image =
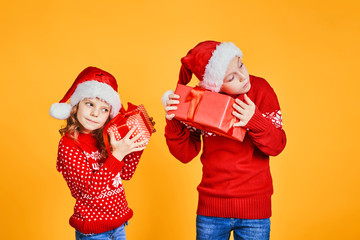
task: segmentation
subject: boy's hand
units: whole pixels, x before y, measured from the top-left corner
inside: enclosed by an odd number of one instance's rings
[[[234,123],[233,127],[243,127],[249,122],[253,115],[254,115],[256,106],[255,105],[247,95],[246,93],[244,96],[245,102],[242,101],[238,99],[236,99],[234,104],[233,105],[233,109],[234,107],[235,111],[233,111],[233,115],[239,119],[239,122]]]
[[[180,96],[176,94],[170,94],[168,100],[166,102],[165,109],[166,115],[166,119],[171,120],[175,117],[175,114],[168,114],[168,111],[172,110],[176,110],[177,108],[177,106],[175,105],[179,104],[179,100],[176,100],[180,98]]]

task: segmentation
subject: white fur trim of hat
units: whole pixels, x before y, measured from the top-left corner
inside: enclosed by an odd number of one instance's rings
[[[215,92],[219,92],[223,83],[223,80],[228,67],[231,61],[235,56],[239,56],[242,60],[243,53],[237,46],[231,42],[223,42],[219,44],[213,52],[211,57],[205,69],[203,80],[199,82],[199,85],[204,88]]]
[[[111,109],[110,116],[111,118],[115,117],[118,113],[121,107],[121,102],[119,94],[109,85],[104,83],[92,80],[78,84],[76,88],[70,99],[70,104],[66,103],[54,103],[50,108],[49,114],[53,117],[57,119],[63,120],[69,118],[72,107],[79,103],[81,101],[86,98],[97,98],[104,101],[110,105],[111,105]]]

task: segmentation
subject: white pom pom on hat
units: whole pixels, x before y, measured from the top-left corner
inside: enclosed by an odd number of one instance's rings
[[[73,84],[60,102],[52,104],[49,111],[50,116],[62,120],[66,119],[70,116],[71,108],[81,101],[86,98],[98,98],[108,103],[111,107],[110,118],[115,117],[118,113],[121,107],[121,102],[120,97],[118,93],[118,86],[115,78],[109,73],[105,71],[95,67],[87,67],[81,72],[75,80]],[[70,98],[70,103],[65,103],[69,100]]]
[[[49,112],[50,116],[51,116],[57,119],[63,120],[67,119],[70,115],[70,114],[72,107],[70,104],[66,103],[55,103],[51,105]]]

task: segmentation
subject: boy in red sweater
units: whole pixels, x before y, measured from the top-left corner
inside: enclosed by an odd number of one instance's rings
[[[269,239],[270,232],[271,198],[273,191],[272,179],[269,166],[269,156],[275,156],[282,152],[286,143],[286,136],[282,126],[282,119],[279,105],[276,94],[266,80],[249,74],[242,60],[242,51],[230,42],[205,41],[200,43],[188,52],[186,56],[181,59],[182,64],[179,77],[179,83],[186,85],[190,81],[193,73],[200,80],[199,85],[208,90],[230,95],[236,99],[233,114],[239,121],[235,123],[233,127],[245,127],[247,132],[243,142],[237,141],[212,133],[195,129],[175,119],[173,114],[169,114],[168,111],[177,109],[179,96],[170,91],[164,94],[162,101],[165,107],[166,119],[165,137],[170,151],[180,162],[187,163],[197,156],[201,148],[201,137],[202,135],[203,148],[201,159],[203,166],[203,173],[201,182],[198,187],[199,197],[196,223],[198,240],[223,239],[229,239],[232,230],[234,234],[234,239]],[[243,97],[244,101],[239,100],[240,96]]]

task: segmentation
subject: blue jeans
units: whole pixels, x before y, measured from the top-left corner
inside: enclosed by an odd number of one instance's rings
[[[76,230],[76,240],[126,240],[125,225],[124,223],[123,225],[113,230],[112,230],[98,234],[84,234]]]
[[[196,224],[196,229],[197,233],[196,240],[229,240],[231,231],[233,231],[234,239],[237,240],[268,240],[270,236],[270,219],[248,219],[228,218],[210,217],[199,215],[197,215]]]

